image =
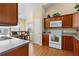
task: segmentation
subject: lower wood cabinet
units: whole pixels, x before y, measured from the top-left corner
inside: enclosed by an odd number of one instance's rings
[[[62,49],[65,50],[73,51],[73,39],[75,39],[71,36],[63,36],[62,39]]]
[[[76,39],[74,39],[74,54],[75,56],[79,56],[79,41]]]
[[[28,44],[25,45],[21,47],[19,47],[11,51],[4,54],[3,56],[28,56]]]
[[[49,35],[45,34],[44,36],[43,34],[42,40],[42,44],[46,46],[49,46]]]

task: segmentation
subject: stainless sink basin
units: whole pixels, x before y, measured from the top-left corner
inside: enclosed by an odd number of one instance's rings
[[[0,36],[0,41],[11,39],[13,39],[11,37],[3,36],[1,38]]]

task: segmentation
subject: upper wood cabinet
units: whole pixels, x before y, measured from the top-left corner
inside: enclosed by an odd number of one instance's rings
[[[63,15],[62,18],[62,27],[65,28],[72,28],[73,24],[73,15],[71,14],[67,15]]]
[[[75,13],[73,15],[73,27],[79,27],[79,12]]]
[[[50,28],[50,18],[46,18],[45,20],[44,18],[44,28]]]
[[[16,3],[0,3],[0,25],[17,25],[18,19],[18,7]]]
[[[44,28],[48,28],[46,29],[50,28],[50,22],[53,21],[57,21],[62,20],[62,17],[53,17],[49,18],[45,18],[44,21]]]
[[[59,17],[55,17],[47,18],[44,20],[44,27],[46,28],[50,28],[50,22],[53,21],[60,21],[61,19],[62,23],[62,27],[65,28],[72,28],[73,26],[73,14],[69,14],[67,15],[63,15]],[[79,24],[75,25],[78,26],[78,25]],[[76,17],[75,16],[75,18],[76,18]],[[78,19],[78,18],[77,17],[77,19]],[[76,21],[75,20],[75,22],[76,22]]]
[[[52,17],[51,16],[50,21],[57,21],[62,20],[62,19],[61,15],[60,17]]]

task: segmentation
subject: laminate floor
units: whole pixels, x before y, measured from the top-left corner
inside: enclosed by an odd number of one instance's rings
[[[69,51],[56,49],[54,48],[50,48],[46,46],[41,46],[36,44],[30,43],[29,46],[29,56],[73,56],[73,52]]]

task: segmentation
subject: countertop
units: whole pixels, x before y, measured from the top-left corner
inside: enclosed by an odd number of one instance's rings
[[[0,55],[1,55],[6,52],[12,49],[14,49],[22,45],[29,43],[29,41],[27,40],[25,40],[17,38],[12,37],[12,39],[11,39],[0,41]]]
[[[73,37],[77,40],[79,40],[79,32],[74,30],[73,31],[71,30],[62,30],[62,36],[72,36]],[[43,35],[49,35],[50,34],[50,30],[49,32],[43,32]]]
[[[77,40],[79,40],[79,35],[77,31],[73,32],[75,31],[70,32],[72,31],[65,31],[61,34],[64,36],[72,36],[73,37]]]

